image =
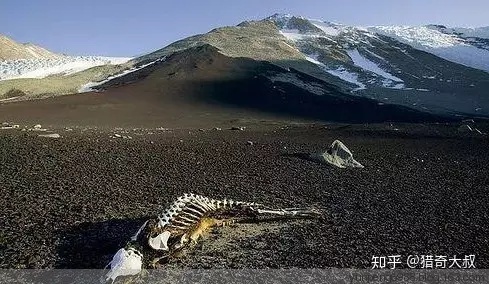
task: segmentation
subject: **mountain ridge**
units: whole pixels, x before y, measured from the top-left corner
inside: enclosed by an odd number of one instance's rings
[[[334,86],[294,69],[288,70],[266,61],[225,56],[210,44],[179,51],[169,56],[164,60],[119,77],[98,86],[98,92],[88,92],[82,95],[72,95],[27,102],[0,105],[0,120],[27,123],[41,120],[43,124],[56,126],[65,125],[112,127],[124,126],[139,127],[186,127],[195,128],[210,127],[230,127],[241,121],[294,121],[298,122],[329,121],[355,123],[364,123],[389,121],[420,122],[451,121],[450,118],[425,113],[402,106],[392,105],[379,105],[375,100],[351,96]]]
[[[223,55],[233,58],[248,58],[258,61],[267,61],[285,70],[296,70],[311,77],[309,85],[303,82],[299,84],[307,90],[315,89],[315,79],[336,86],[338,90],[354,97],[360,97],[377,101],[379,105],[400,105],[420,111],[446,115],[463,116],[489,116],[489,100],[484,92],[489,88],[489,71],[479,69],[464,61],[465,65],[459,62],[467,58],[454,59],[439,53],[439,45],[447,50],[453,47],[468,47],[472,50],[476,49],[485,55],[489,50],[485,48],[485,39],[462,36],[460,31],[450,30],[446,26],[436,25],[404,28],[357,27],[289,15],[276,14],[261,20],[245,21],[235,26],[215,28],[207,33],[195,35],[179,40],[153,52],[131,59],[127,64],[111,73],[103,73],[97,81],[89,81],[77,88],[81,91],[102,91],[111,86],[110,81],[118,82],[123,85],[135,82],[133,76],[159,62],[163,62],[171,55],[184,50],[191,50],[200,46],[210,45]],[[402,32],[409,34],[413,30],[419,34],[416,39],[422,48],[412,42]],[[489,56],[477,59],[469,58],[478,64],[489,64]],[[324,91],[314,91],[315,95],[321,95]],[[400,33],[392,35],[391,31]]]
[[[46,58],[51,59],[61,57],[62,55],[57,54],[35,44],[31,43],[19,43],[8,37],[0,34],[0,60],[32,59]]]
[[[204,44],[210,44],[218,48],[223,54],[233,57],[247,57],[259,60],[267,60],[284,68],[294,68],[327,82],[332,82],[342,89],[349,90],[352,94],[371,98],[383,103],[399,104],[426,111],[439,112],[449,112],[453,115],[458,114],[487,115],[489,107],[487,99],[481,95],[489,85],[489,73],[445,59],[432,52],[416,48],[395,38],[375,33],[368,29],[312,20],[302,17],[274,15],[259,21],[245,21],[234,27],[227,27],[215,29],[205,34],[193,36],[173,43],[159,50],[134,60],[140,64],[160,58],[179,50]],[[427,93],[434,94],[427,97]]]

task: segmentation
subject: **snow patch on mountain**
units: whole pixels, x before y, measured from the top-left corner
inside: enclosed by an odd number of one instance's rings
[[[403,26],[378,26],[369,28],[369,31],[385,35],[407,44],[413,47],[433,54],[450,61],[470,67],[483,70],[489,72],[489,50],[481,49],[469,44],[462,38],[455,34],[444,33],[439,30],[424,26],[419,27]]]
[[[83,85],[78,89],[78,93],[92,92],[96,92],[98,90],[94,88],[100,86],[114,79],[125,76],[126,75],[135,72],[144,68],[165,60],[166,58],[167,57],[163,57],[156,60],[140,66],[136,67],[132,67],[123,71],[119,73],[108,77],[104,80],[97,82],[89,82]]]
[[[462,35],[465,37],[474,37],[478,38],[489,39],[489,27],[467,28],[459,27],[461,28],[446,28],[454,33],[457,33]]]
[[[109,57],[87,56],[63,56],[58,58],[20,59],[16,60],[0,61],[0,80],[4,80],[24,78],[43,78],[52,75],[58,74],[69,75],[97,66],[113,64],[122,64],[133,58]]]
[[[322,66],[320,67],[324,67],[326,66],[322,63],[318,61],[317,56],[311,55],[307,56],[306,54],[306,60],[313,63]]]
[[[318,62],[317,56],[313,55],[308,55],[310,56],[306,56],[306,60],[317,65],[323,69],[326,72],[334,76],[339,78],[344,81],[351,83],[358,86],[358,88],[352,90],[355,91],[366,89],[366,85],[362,83],[358,80],[358,76],[356,73],[350,72],[344,68],[340,66],[335,69],[329,68],[324,64],[319,61]]]
[[[337,36],[342,32],[338,25],[327,22],[325,22],[317,20],[310,20],[311,23],[315,26],[323,31],[326,35],[333,36],[333,37]]]
[[[362,90],[366,89],[366,85],[362,83],[358,80],[358,76],[356,73],[350,72],[344,68],[343,67],[339,67],[336,69],[325,69],[325,71],[332,75],[337,77],[344,81],[354,84],[358,86],[358,88],[352,90],[355,91]]]
[[[391,89],[404,90],[408,90],[408,88],[406,88],[404,83],[398,83],[393,85],[389,82],[384,82],[384,87],[391,88]]]
[[[310,34],[304,34],[299,32],[299,30],[295,29],[281,29],[283,30],[278,31],[289,40],[293,41],[294,42],[310,38],[315,38],[319,37],[318,35]]]
[[[384,58],[371,51],[367,49],[364,50],[371,55],[372,56],[373,56],[382,61],[386,62],[388,61]]]
[[[306,30],[299,25],[306,25],[302,22],[292,22],[293,17],[286,15],[281,18],[277,15],[273,15],[273,19],[279,27],[279,32],[290,41],[292,41],[303,54],[307,60],[317,65],[325,72],[353,85],[358,86],[351,91],[365,90],[369,86],[377,86],[394,89],[404,89],[405,87],[403,80],[393,75],[376,63],[381,61],[383,65],[389,66],[391,65],[387,60],[364,47],[374,47],[369,41],[373,37],[375,41],[379,41],[377,34],[371,33],[365,28],[352,27],[318,20],[306,20],[318,30]],[[317,39],[325,38],[332,42],[339,42],[337,47],[332,46],[351,58],[353,64],[341,64],[341,62],[335,62],[319,60],[318,55],[311,46],[317,43]],[[361,53],[367,53],[363,56],[357,48],[362,47]]]
[[[454,35],[445,34],[439,31],[431,29],[425,26],[418,27],[406,26],[377,26],[369,28],[369,30],[378,33],[393,37],[411,45],[415,47],[434,48],[452,47],[463,43],[459,38]]]
[[[319,96],[324,95],[324,91],[321,85],[316,83],[310,82],[306,82],[302,80],[294,74],[292,73],[284,73],[280,74],[277,74],[271,75],[267,78],[274,83],[277,82],[292,84],[298,87],[306,90],[309,92]]]
[[[355,50],[348,50],[347,53],[350,57],[356,66],[357,66],[363,69],[374,73],[386,79],[391,80],[397,82],[403,82],[403,80],[397,77],[396,77],[385,71],[381,68],[374,62],[361,55],[357,49],[353,49]]]
[[[401,90],[406,88],[402,79],[396,77],[385,71],[375,63],[363,56],[355,49],[347,52],[356,66],[362,69],[373,73],[377,76],[381,76],[383,78],[381,82],[383,86],[381,87]],[[367,86],[359,80],[359,75],[356,73],[348,70],[342,66],[337,66],[332,69],[319,61],[317,55],[306,55],[306,60],[319,66],[326,72],[345,81],[353,84],[357,86],[357,88],[351,91],[365,90]],[[369,81],[369,85],[377,81],[377,80],[373,79]]]

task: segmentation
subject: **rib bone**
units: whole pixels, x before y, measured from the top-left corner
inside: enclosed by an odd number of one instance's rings
[[[154,219],[146,221],[133,236],[125,249],[121,249],[114,257],[113,261],[110,263],[111,269],[107,275],[107,279],[115,280],[118,276],[131,275],[136,271],[124,272],[125,266],[133,269],[142,266],[142,261],[138,261],[140,256],[142,260],[142,253],[137,249],[143,249],[147,247],[157,252],[163,252],[169,255],[185,246],[191,242],[195,243],[206,228],[223,224],[223,222],[216,220],[216,216],[220,216],[235,217],[243,215],[253,218],[257,215],[267,214],[288,217],[312,217],[317,216],[321,213],[314,209],[296,208],[276,209],[252,202],[233,201],[228,199],[218,200],[208,198],[203,196],[190,193],[179,197],[161,214]],[[160,259],[165,257],[159,257],[155,259]]]

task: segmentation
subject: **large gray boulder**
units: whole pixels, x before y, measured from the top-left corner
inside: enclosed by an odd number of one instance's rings
[[[311,155],[312,158],[318,161],[323,163],[327,163],[340,168],[363,168],[365,167],[353,158],[353,155],[349,149],[339,140],[335,140],[327,151]]]

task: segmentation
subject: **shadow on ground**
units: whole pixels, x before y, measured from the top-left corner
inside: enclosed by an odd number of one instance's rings
[[[59,257],[55,267],[61,269],[92,269],[96,268],[101,269],[105,267],[110,261],[119,248],[123,247],[125,244],[144,222],[148,218],[139,218],[135,219],[112,219],[107,221],[97,222],[86,222],[78,224],[67,231],[63,231],[59,233],[59,243],[57,250]]]

